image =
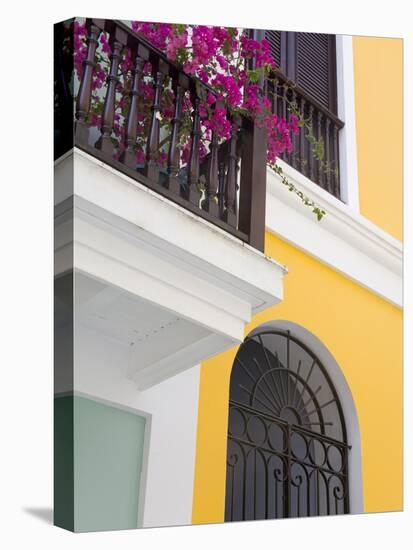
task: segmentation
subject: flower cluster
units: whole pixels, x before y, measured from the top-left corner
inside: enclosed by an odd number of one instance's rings
[[[241,53],[242,57],[246,59],[250,59],[254,60],[255,66],[259,69],[265,67],[275,67],[275,61],[272,56],[270,52],[270,46],[269,42],[265,39],[259,41],[249,38],[243,35],[240,40],[241,46]]]
[[[291,136],[299,132],[298,119],[291,115],[287,120],[272,113],[271,103],[262,93],[262,82],[276,65],[276,61],[272,57],[268,40],[254,40],[238,28],[214,27],[202,25],[182,25],[133,21],[131,27],[164,53],[169,60],[180,67],[185,73],[198,79],[205,85],[204,94],[201,98],[200,111],[202,134],[200,141],[200,158],[206,156],[213,132],[221,141],[229,139],[232,125],[232,116],[240,114],[252,118],[262,127],[266,128],[268,147],[267,160],[272,164],[282,152],[292,150]],[[109,72],[111,48],[107,33],[101,33],[96,54],[97,62],[92,81],[92,107],[89,121],[91,125],[99,125],[103,104],[103,95],[100,91]],[[127,113],[128,103],[127,99],[131,84],[131,71],[133,64],[130,50],[125,47],[119,69],[121,78],[117,88],[114,130],[121,152],[124,121]],[[151,106],[154,92],[151,66],[148,62],[144,68],[144,78],[141,84],[141,91],[138,126],[137,156],[139,163],[144,161],[145,139],[151,116]],[[193,104],[187,94],[183,103],[183,121],[180,134],[181,158],[183,164],[187,162],[191,145],[190,135]],[[83,62],[87,53],[86,42],[87,32],[85,26],[76,21],[74,25],[74,63],[77,76],[81,78],[83,71]],[[173,118],[175,99],[171,84],[167,79],[162,92],[160,114],[161,127],[168,126]],[[160,146],[160,159],[166,159],[165,150]]]
[[[231,124],[227,117],[227,113],[225,108],[216,107],[213,111],[212,117],[209,119],[205,118],[203,122],[205,128],[211,132],[215,131],[220,138],[225,139],[229,139],[231,134]],[[207,134],[207,139],[210,135],[212,134]]]
[[[133,21],[131,24],[133,30],[140,33],[144,34],[153,45],[158,48],[162,50],[166,50],[167,41],[169,41],[173,29],[173,25],[169,24],[151,23],[145,22]]]
[[[297,134],[299,130],[297,125],[296,118],[292,114],[289,118],[289,121],[281,118],[274,114],[266,118],[265,123],[267,129],[268,141],[267,159],[270,164],[275,163],[276,159],[285,151],[291,153],[293,149],[291,138],[291,134]]]
[[[80,79],[83,74],[83,61],[85,60],[87,53],[87,49],[85,41],[87,35],[87,31],[84,25],[79,24],[75,19],[73,26],[74,64],[74,66],[77,74]]]

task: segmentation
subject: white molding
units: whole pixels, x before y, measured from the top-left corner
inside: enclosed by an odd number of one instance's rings
[[[66,197],[63,202],[55,207],[54,228],[54,270],[55,276],[59,275],[71,270],[73,267],[73,254],[74,250],[73,243],[74,228],[73,219],[73,201],[71,197]]]
[[[344,35],[336,35],[336,42],[337,70],[337,97],[338,117],[346,123],[339,133],[340,177],[340,183],[342,200],[354,211],[359,212],[359,193],[357,151],[356,120],[355,103],[354,80],[353,45],[352,36]]]
[[[54,162],[54,205],[56,206],[65,201],[65,200],[73,195],[74,182],[73,163],[73,149],[68,151]]]
[[[138,391],[134,382],[127,377],[128,359],[128,345],[107,338],[100,332],[75,322],[75,378],[74,393],[78,394],[134,412],[146,418],[143,464],[141,475],[137,527],[155,527],[177,525],[190,525],[192,521],[193,486],[194,481],[200,369],[197,365],[144,391]],[[168,467],[165,467],[165,457],[168,457]]]
[[[82,322],[100,329],[109,337],[120,338],[115,311],[121,306],[125,319],[130,314],[121,294],[127,292],[137,311],[143,311],[157,322],[157,335],[139,344],[139,354],[131,355],[130,374],[141,389],[149,387],[241,342],[244,337],[245,326],[255,313],[277,303],[282,299],[285,268],[255,249],[94,158],[75,149],[72,157],[68,156],[58,167],[64,177],[65,164],[74,178],[74,198],[69,197],[55,207],[55,275],[72,268],[89,278],[99,290],[99,300],[90,306],[87,299],[79,303],[75,286],[76,314]],[[144,321],[132,320],[125,322],[125,337],[130,338],[131,331],[143,331]],[[98,314],[108,300],[113,303],[103,321]],[[128,345],[138,342],[129,338]],[[102,284],[109,288],[102,293]]]
[[[280,182],[280,178],[270,168],[267,172],[267,192],[266,225],[268,230],[342,274],[395,305],[402,308],[402,285],[403,259],[402,244],[390,235],[333,196],[316,185],[296,170],[280,160],[279,162],[287,178],[299,189],[326,211],[324,218],[319,222],[309,207],[304,206],[298,197]]]
[[[168,258],[168,262],[172,264],[179,263],[192,273],[196,272],[212,283],[220,282],[227,291],[232,292],[247,300],[252,300],[251,304],[254,312],[262,310],[282,298],[282,278],[286,272],[286,268],[257,250],[226,232],[165,198],[84,152],[74,149],[74,173],[76,209],[81,208],[97,218],[101,216],[109,226],[132,236],[137,244],[148,247],[162,257]]]
[[[142,391],[151,387],[161,382],[169,377],[171,372],[175,375],[187,369],[189,365],[193,365],[204,359],[220,353],[228,349],[228,339],[213,333],[211,333],[203,338],[156,362],[151,364],[143,369],[136,371],[136,364],[139,364],[140,356],[140,348],[132,344],[129,362],[129,374],[137,383],[140,390]]]

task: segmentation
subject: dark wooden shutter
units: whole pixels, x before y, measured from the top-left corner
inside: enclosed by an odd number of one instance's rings
[[[295,71],[295,81],[306,91],[326,108],[335,113],[337,109],[336,100],[336,89],[335,36],[333,35],[310,33],[294,33],[296,45],[295,60],[296,64]]]
[[[325,107],[335,114],[337,113],[336,59],[335,36],[326,34],[312,33],[302,33],[278,31],[265,31],[265,38],[269,41],[271,52],[280,70],[289,78],[301,86],[304,90]]]
[[[265,37],[268,41],[270,43],[270,47],[271,53],[276,62],[278,68],[281,64],[281,39],[282,31],[265,31]]]
[[[287,38],[289,33],[282,31],[265,31],[265,37],[270,44],[270,50],[273,57],[276,62],[277,68],[287,75]]]

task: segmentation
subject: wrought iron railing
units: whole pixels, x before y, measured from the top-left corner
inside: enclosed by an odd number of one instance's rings
[[[288,79],[281,71],[275,70],[266,84],[266,95],[272,102],[272,111],[280,117],[285,117],[288,113],[296,109],[305,120],[307,128],[302,128],[299,134],[293,137],[293,152],[284,154],[280,157],[315,183],[336,197],[340,199],[339,134],[345,123],[297,84]],[[314,140],[321,144],[324,153],[318,159]]]
[[[264,250],[266,174],[266,143],[265,132],[246,117],[233,117],[231,135],[225,143],[218,144],[217,136],[213,134],[209,147],[209,154],[201,161],[198,146],[200,131],[200,90],[208,90],[207,86],[198,80],[187,76],[141,35],[132,31],[127,25],[119,21],[88,19],[88,23],[87,54],[76,102],[76,118],[75,145],[101,160],[260,250]],[[105,84],[103,109],[99,135],[91,131],[88,119],[91,106],[92,87],[96,52],[99,36],[103,32],[108,33],[111,48],[109,76]],[[131,50],[133,63],[132,85],[129,93],[127,115],[124,120],[124,149],[121,155],[116,155],[119,144],[114,137],[115,105],[119,66],[126,47]],[[151,77],[154,90],[150,123],[146,139],[146,153],[143,165],[137,165],[135,147],[138,123],[140,86],[143,64],[149,61],[152,73]],[[174,113],[167,140],[162,134],[162,141],[167,144],[167,162],[164,170],[157,161],[160,144],[159,100],[167,76],[172,85],[174,104]],[[185,94],[191,102],[191,148],[189,158],[184,168],[181,161],[178,135],[182,114],[182,101]],[[204,183],[204,190],[198,185],[201,179]]]

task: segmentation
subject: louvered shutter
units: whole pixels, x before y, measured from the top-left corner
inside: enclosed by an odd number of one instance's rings
[[[335,113],[337,108],[336,103],[336,78],[335,55],[335,38],[333,35],[310,33],[294,33],[296,50],[295,55],[295,81],[306,91],[328,109]]]
[[[336,114],[337,110],[336,58],[335,39],[334,35],[314,33],[302,33],[278,31],[265,31],[265,38],[269,41],[271,52],[279,69],[289,78],[301,86],[304,90],[325,107]]]
[[[268,41],[270,45],[270,50],[273,57],[276,63],[277,67],[279,67],[282,65],[281,58],[281,35],[282,35],[281,31],[265,31],[265,37]]]

